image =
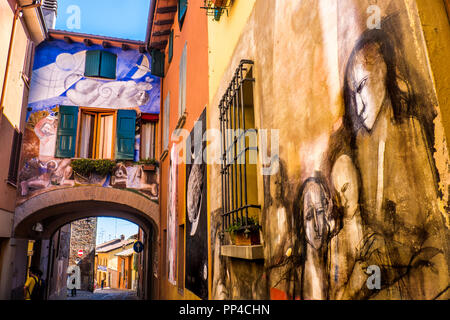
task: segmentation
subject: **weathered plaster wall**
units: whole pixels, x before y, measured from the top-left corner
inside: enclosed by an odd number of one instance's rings
[[[233,53],[235,47],[239,39],[240,34],[245,26],[255,4],[256,0],[233,0],[229,9],[224,12],[219,21],[214,20],[213,17],[208,17],[208,28],[209,50],[208,58],[209,74],[209,97],[211,99],[216,91],[228,63]]]
[[[173,186],[177,190],[172,193],[173,201],[171,205],[169,192],[171,152],[177,143],[181,143],[184,147],[189,134],[193,132],[195,124],[208,104],[208,41],[207,34],[208,22],[204,10],[194,3],[188,3],[188,7],[184,21],[181,27],[176,17],[172,29],[174,33],[173,55],[172,62],[168,62],[168,52],[169,46],[166,47],[166,71],[162,86],[161,96],[163,101],[170,95],[169,137],[168,154],[161,162],[161,196],[160,200],[161,216],[161,239],[167,234],[167,239],[171,239],[172,244],[170,250],[167,242],[161,241],[162,258],[159,267],[161,274],[161,286],[160,290],[162,299],[178,299],[195,300],[199,299],[199,291],[195,292],[186,280],[194,271],[191,266],[196,264],[197,257],[188,254],[189,250],[201,250],[200,256],[208,256],[208,236],[203,237],[205,246],[201,248],[189,247],[187,240],[190,233],[186,207],[187,203],[186,197],[187,181],[186,175],[187,167],[180,163],[177,168]],[[183,121],[179,111],[180,107],[180,66],[183,50],[186,45],[186,113]],[[173,153],[178,153],[179,159],[185,159],[186,153],[179,149]],[[174,133],[178,124],[182,130],[178,134]],[[172,269],[169,280],[169,264]],[[209,265],[206,271],[209,280]],[[204,274],[199,271],[197,277]]]
[[[240,299],[264,298],[337,299],[364,299],[368,298],[421,299],[445,298],[448,284],[448,213],[440,203],[446,202],[448,182],[446,142],[437,91],[441,96],[440,100],[448,99],[443,89],[435,88],[430,71],[430,61],[415,0],[377,1],[381,15],[380,31],[367,30],[370,15],[367,10],[374,1],[358,0],[333,1],[329,0],[280,1],[257,1],[216,90],[212,91],[208,122],[210,128],[219,128],[218,104],[241,59],[254,60],[255,123],[258,129],[279,129],[279,171],[271,176],[258,175],[258,191],[265,256],[264,266],[218,256],[219,246],[216,231],[211,234],[211,242],[214,246],[212,288],[213,298]],[[220,166],[209,166],[211,230],[220,229],[221,185]],[[369,275],[364,272],[371,264],[381,268],[381,289],[371,290],[365,285]],[[377,93],[388,92],[378,98],[380,109],[375,114],[374,124],[368,121],[371,103],[362,96],[367,89],[372,100],[377,100]],[[319,231],[315,232],[307,213],[313,209],[321,214]],[[359,118],[350,107],[362,102],[365,106]],[[359,70],[365,70],[365,81],[357,82]],[[391,113],[389,103],[398,105],[396,117]],[[374,70],[385,70],[386,74],[376,79]],[[443,33],[448,32],[448,25],[439,25]],[[314,199],[320,199],[321,209],[314,205]],[[441,76],[440,86],[446,87],[445,79]]]
[[[95,252],[97,229],[97,218],[88,218],[86,219],[78,220],[71,223],[70,249],[69,260],[69,266],[79,266],[81,275],[81,290],[87,290],[93,292],[94,288],[94,276],[95,272],[94,268],[95,260]],[[79,250],[83,250],[83,256],[79,257],[78,252]]]

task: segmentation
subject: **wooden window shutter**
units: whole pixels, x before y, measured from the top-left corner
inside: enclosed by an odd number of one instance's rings
[[[8,176],[8,181],[14,184],[16,184],[18,179],[18,174],[20,155],[21,151],[22,137],[22,133],[15,130],[14,131],[13,141],[12,148],[10,158],[10,162]]]
[[[78,107],[74,106],[60,106],[59,111],[59,121],[57,135],[56,152],[55,157],[60,158],[71,158],[75,157],[76,137],[77,133],[78,115]]]
[[[164,77],[164,61],[165,57],[164,53],[158,50],[154,49],[151,54],[152,58],[151,67],[151,74],[160,77]]]
[[[98,77],[110,79],[116,79],[116,72],[117,56],[111,52],[98,50],[90,50],[86,52],[85,73],[85,77]]]
[[[116,55],[112,53],[107,51],[103,51],[101,54],[100,75],[101,78],[115,79],[116,77],[116,71],[117,57]]]
[[[90,77],[99,77],[100,75],[101,52],[100,50],[99,50],[91,50],[86,52],[85,72],[85,76]]]
[[[188,6],[187,0],[178,0],[178,22],[179,20],[180,29],[182,28],[182,24],[183,24],[187,9],[187,4]]]
[[[173,43],[174,31],[172,30],[170,34],[169,41],[168,58],[169,64],[172,60],[173,56]]]
[[[136,128],[136,112],[133,110],[118,110],[117,115],[117,132],[116,155],[116,159],[121,160],[134,160],[134,152]]]

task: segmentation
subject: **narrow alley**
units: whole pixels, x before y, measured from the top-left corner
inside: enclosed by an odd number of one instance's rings
[[[139,300],[136,294],[136,291],[130,290],[113,289],[107,288],[102,289],[98,289],[94,290],[94,292],[78,290],[75,297],[67,296],[67,300]]]

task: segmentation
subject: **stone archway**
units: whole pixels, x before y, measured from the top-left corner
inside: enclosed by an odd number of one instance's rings
[[[62,226],[73,221],[89,217],[109,216],[126,219],[140,226],[147,236],[146,244],[148,249],[145,253],[145,268],[144,281],[146,286],[144,298],[158,299],[158,283],[157,270],[152,270],[158,265],[159,249],[159,204],[140,194],[132,191],[92,186],[84,186],[59,189],[40,194],[30,199],[16,207],[14,226],[14,238],[21,239],[48,240]],[[43,232],[35,232],[32,227],[39,222],[43,227]]]

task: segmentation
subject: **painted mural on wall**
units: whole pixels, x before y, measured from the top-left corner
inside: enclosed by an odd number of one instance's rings
[[[76,106],[85,110],[86,114],[95,109],[97,113],[119,110],[135,110],[138,119],[141,113],[159,114],[160,86],[159,78],[151,75],[150,64],[151,58],[147,53],[142,54],[135,50],[124,50],[114,47],[106,48],[96,45],[89,46],[79,43],[69,43],[59,40],[43,42],[36,50],[28,103],[27,123],[23,141],[21,167],[19,174],[19,204],[30,197],[53,188],[83,185],[99,185],[105,187],[136,189],[157,200],[159,180],[158,168],[147,170],[148,166],[140,163],[139,150],[141,141],[139,132],[135,134],[134,160],[117,162],[115,168],[108,173],[83,175],[73,170],[70,159],[56,157],[60,106]],[[88,51],[98,51],[111,53],[116,56],[114,79],[85,76]],[[88,153],[96,149],[89,143],[82,143],[81,132],[94,132],[91,126],[93,122],[89,119],[83,119],[80,111],[80,119],[76,137],[79,144],[75,157],[86,158],[94,158]],[[105,139],[103,144],[99,143],[98,147],[107,157],[99,156],[98,158],[114,158],[114,150],[110,150],[116,139],[112,133],[103,133],[112,135],[110,140]],[[104,117],[101,127],[113,132],[111,118]]]
[[[174,148],[172,148],[170,156],[169,177],[169,193],[167,209],[167,260],[168,280],[172,285],[176,285],[177,255],[178,224],[177,199],[178,164],[177,155]]]
[[[377,1],[381,15],[379,26],[369,28],[367,9],[373,2],[364,0],[345,0],[334,2],[324,1],[276,1],[272,7],[275,17],[263,19],[274,23],[274,30],[287,19],[286,12],[292,12],[292,25],[282,24],[287,38],[291,39],[290,48],[302,47],[302,58],[309,57],[309,61],[296,60],[297,65],[279,62],[283,68],[294,70],[312,81],[297,83],[299,94],[294,89],[295,72],[284,72],[279,68],[272,74],[262,65],[265,77],[255,73],[256,82],[260,82],[261,127],[280,128],[280,169],[276,174],[263,177],[264,204],[261,215],[265,259],[263,272],[251,278],[248,288],[256,287],[259,281],[268,281],[258,298],[319,300],[332,299],[446,299],[450,297],[448,268],[449,246],[448,212],[439,207],[445,186],[442,175],[447,173],[437,168],[435,151],[446,141],[436,141],[435,127],[439,122],[437,101],[414,1]],[[253,299],[251,290],[235,293],[231,283],[247,278],[237,261],[214,255],[213,295],[222,299]],[[278,105],[274,106],[265,92],[273,83],[274,101],[286,92],[292,92],[293,98],[282,100],[284,110]],[[257,55],[268,50],[266,40],[256,39]],[[295,26],[308,16],[308,34]],[[260,25],[257,5],[250,23]],[[236,52],[246,53],[246,47],[238,45]],[[272,50],[274,55],[284,50],[275,46]],[[254,64],[264,60],[257,56]],[[253,269],[257,262],[247,263]]]
[[[203,160],[203,150],[205,150],[206,144],[201,138],[206,131],[206,108],[196,123],[196,124],[188,139],[186,148],[188,160],[186,166],[186,256],[185,287],[203,299],[208,299],[208,240],[207,217],[207,184],[206,165]]]

